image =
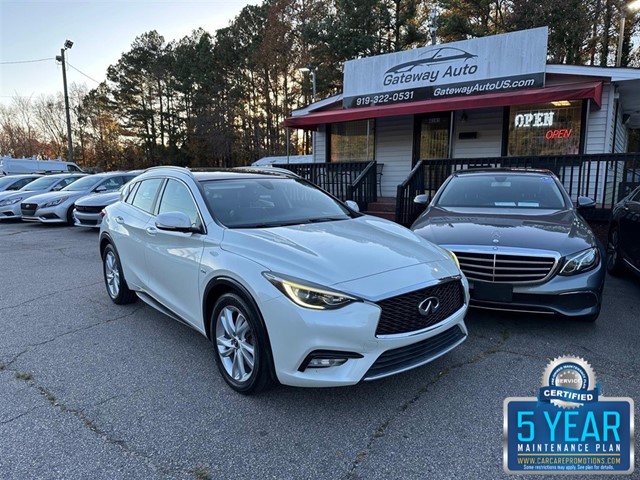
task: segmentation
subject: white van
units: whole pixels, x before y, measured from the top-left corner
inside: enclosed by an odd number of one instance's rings
[[[75,163],[58,160],[40,160],[29,158],[18,159],[9,157],[0,157],[0,176],[5,175],[39,173],[51,173],[84,172]]]

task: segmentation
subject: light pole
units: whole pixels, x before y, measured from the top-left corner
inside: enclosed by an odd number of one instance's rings
[[[70,108],[69,104],[67,83],[66,72],[65,51],[73,47],[73,42],[67,39],[64,44],[64,46],[61,50],[61,56],[56,56],[56,60],[61,62],[63,75],[64,94],[66,117],[67,128],[68,146],[68,161],[71,162],[73,161],[73,146],[71,130]]]
[[[430,34],[431,44],[434,45],[436,44],[437,24],[437,12],[435,8],[431,11],[430,18],[431,22],[430,27]]]
[[[316,99],[316,76],[317,66],[313,64],[308,65],[308,66],[300,68],[299,70],[304,73],[310,73],[312,82],[312,103],[315,103]],[[315,156],[315,137],[316,139],[315,130],[312,133],[312,151],[314,158]]]
[[[623,45],[624,43],[624,34],[626,19],[626,14],[629,12],[633,12],[640,9],[640,0],[636,0],[624,6],[622,6],[620,14],[621,17],[620,22],[620,28],[617,51],[616,66],[621,67]]]

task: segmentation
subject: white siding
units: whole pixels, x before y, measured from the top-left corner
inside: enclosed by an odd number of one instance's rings
[[[588,114],[585,150],[585,154],[599,154],[611,152],[611,141],[614,112],[615,105],[613,87],[606,82],[603,86],[602,104],[599,110],[592,107]]]
[[[315,137],[315,151],[313,152],[314,156],[314,162],[326,162],[326,154],[327,150],[326,145],[326,137],[327,139],[326,130],[326,125],[323,124],[319,126],[317,131],[314,133]]]
[[[452,153],[452,158],[476,158],[501,157],[502,142],[503,108],[499,108],[464,110],[467,118],[466,121],[462,121],[462,111],[456,111],[455,125],[453,134]],[[460,132],[477,132],[477,137],[474,139],[459,139],[458,137]]]
[[[375,160],[379,163],[384,164],[381,180],[382,196],[396,197],[397,186],[405,180],[411,170],[413,143],[414,116],[403,116],[401,117],[385,117],[376,119],[375,134]]]

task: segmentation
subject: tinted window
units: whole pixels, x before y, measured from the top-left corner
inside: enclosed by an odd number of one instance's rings
[[[60,179],[57,177],[41,177],[31,182],[23,187],[22,190],[26,191],[43,190],[47,189],[52,185]]]
[[[544,209],[561,209],[566,208],[564,198],[552,177],[536,175],[524,175],[499,174],[495,175],[474,175],[453,177],[437,200],[437,206],[448,207],[478,207]]]
[[[69,191],[89,191],[93,189],[104,177],[93,176],[89,176],[83,177],[77,181],[64,188],[64,190]]]
[[[126,177],[118,176],[109,178],[100,184],[101,187],[105,187],[107,191],[114,191],[119,189],[127,181]]]
[[[16,182],[11,188],[12,189],[19,189],[25,186],[30,183],[35,179],[31,177],[27,177],[29,178],[24,178]]]
[[[70,177],[63,179],[60,183],[58,187],[61,188],[63,188],[71,184],[82,177]]]
[[[144,211],[149,213],[153,213],[153,205],[159,188],[163,180],[161,179],[149,179],[141,181],[130,203]]]
[[[631,201],[636,202],[640,202],[640,188],[638,189],[637,189],[635,193],[632,195],[631,200]]]
[[[250,179],[222,180],[203,182],[205,194],[214,215],[220,222],[229,227],[242,228],[263,227],[289,225],[346,219],[350,218],[349,212],[344,206],[313,186],[299,179],[282,178],[272,179]]]
[[[195,204],[188,188],[182,183],[176,180],[170,179],[167,183],[163,193],[159,208],[158,213],[175,212],[181,212],[185,214],[190,218],[192,226],[197,227],[200,223],[197,208]]]

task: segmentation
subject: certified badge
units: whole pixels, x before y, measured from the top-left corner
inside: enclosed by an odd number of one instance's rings
[[[542,387],[539,393],[539,398],[541,402],[551,403],[557,406],[567,408],[576,408],[588,403],[598,400],[600,387],[596,383],[595,373],[590,364],[582,358],[574,356],[563,356],[554,359],[547,366],[542,377]]]
[[[504,400],[504,439],[503,463],[506,474],[577,474],[628,475],[634,472],[634,404],[632,398],[620,397],[603,397],[592,366],[581,357],[566,355],[551,360],[544,370],[538,397],[511,397]]]

